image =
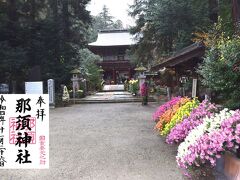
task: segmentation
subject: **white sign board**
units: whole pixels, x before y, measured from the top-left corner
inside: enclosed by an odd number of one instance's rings
[[[37,82],[25,82],[25,94],[43,94],[43,82],[41,81]]]
[[[0,134],[0,169],[45,169],[49,168],[49,108],[48,95],[44,94],[33,95],[19,94],[0,94],[0,109],[1,119],[0,123],[1,127]]]
[[[192,90],[192,96],[193,98],[196,97],[197,89],[197,79],[193,79]]]

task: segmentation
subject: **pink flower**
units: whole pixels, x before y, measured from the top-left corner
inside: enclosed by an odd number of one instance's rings
[[[209,118],[216,110],[217,112],[217,109],[215,105],[210,103],[207,101],[203,101],[199,106],[192,111],[189,117],[185,118],[182,122],[178,124],[173,128],[172,129],[170,133],[167,137],[166,142],[170,144],[181,142],[183,141],[190,131],[200,124],[202,123],[204,117],[208,116]]]
[[[184,167],[186,168],[193,165],[194,164],[203,164],[208,163],[215,167],[216,163],[216,159],[221,157],[221,153],[222,154],[226,151],[233,150],[240,146],[240,130],[239,132],[240,124],[240,110],[236,110],[234,114],[231,117],[224,120],[223,121],[220,128],[208,133],[203,134],[195,143],[190,146],[189,147],[189,152],[192,152],[183,157],[182,159],[178,158],[177,159],[178,164],[182,166],[179,167]]]
[[[181,97],[175,97],[173,98],[169,101],[159,107],[155,113],[153,115],[153,117],[152,115],[154,121],[157,121],[160,116],[167,110],[171,108],[181,100]]]

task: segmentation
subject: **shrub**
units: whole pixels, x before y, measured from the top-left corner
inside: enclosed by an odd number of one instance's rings
[[[235,36],[230,38],[225,36],[220,30],[222,28],[217,26],[215,30],[208,40],[209,42],[209,46],[206,52],[206,55],[203,62],[199,67],[198,72],[202,77],[202,82],[205,86],[209,87],[216,92],[217,92],[222,99],[225,106],[232,109],[233,108],[235,109],[240,107],[240,88],[239,84],[240,80],[240,36]]]
[[[133,94],[137,95],[137,94],[139,90],[139,84],[138,80],[130,80],[129,83],[129,91]]]

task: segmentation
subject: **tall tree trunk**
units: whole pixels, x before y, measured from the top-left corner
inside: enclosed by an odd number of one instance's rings
[[[239,22],[239,11],[238,0],[232,0],[232,15],[235,31],[237,33],[239,33],[239,26],[238,28],[239,24],[238,26]]]
[[[54,36],[56,37],[55,40],[54,57],[54,61],[55,59],[57,63],[58,62],[60,61],[60,37],[59,39],[60,35],[59,30],[60,23],[58,9],[59,11],[58,0],[51,0],[50,3],[50,7],[52,15],[52,18],[54,22]]]
[[[19,44],[18,43],[16,40],[16,30],[17,32],[16,28],[16,24],[18,20],[17,9],[16,4],[16,0],[10,0],[8,1],[7,2],[7,15],[9,20],[8,23],[8,28],[10,31],[8,39],[11,46],[15,47]]]
[[[219,11],[218,13],[218,7],[219,5],[218,0],[209,0],[209,8],[210,20],[214,22],[215,24],[218,20],[218,15]]]
[[[69,4],[68,0],[63,0],[62,5],[63,21],[63,28],[64,38],[67,39],[68,39],[70,34],[69,27],[69,14],[68,10]]]
[[[52,16],[55,22],[57,22],[58,18],[58,0],[50,0],[49,4],[50,2],[50,7],[52,14]]]
[[[30,28],[31,26],[30,35],[30,43],[29,41],[30,48],[30,52],[29,56],[30,64],[32,64],[32,66],[33,66],[37,65],[36,58],[36,53],[35,55],[36,50],[35,47],[34,40],[36,37],[36,26],[35,28],[36,24],[35,22],[36,16],[36,4],[35,0],[31,0],[30,3],[31,7],[30,12]]]

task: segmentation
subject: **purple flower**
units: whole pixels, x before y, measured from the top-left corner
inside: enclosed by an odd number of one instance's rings
[[[201,165],[202,164],[208,163],[215,167],[216,163],[216,159],[221,157],[221,156],[225,151],[229,151],[238,148],[240,145],[240,110],[236,110],[234,114],[229,118],[225,119],[221,124],[220,128],[208,133],[203,134],[195,143],[190,146],[189,147],[189,153],[181,159],[177,158],[178,165],[183,168],[186,168],[193,165],[194,163],[196,166],[196,163]]]
[[[207,116],[210,117],[217,109],[215,105],[210,103],[207,101],[203,101],[199,106],[192,111],[189,117],[185,118],[182,122],[178,124],[173,128],[172,128],[170,133],[167,137],[166,142],[170,144],[182,142],[186,137],[190,131],[203,122],[203,118]]]

